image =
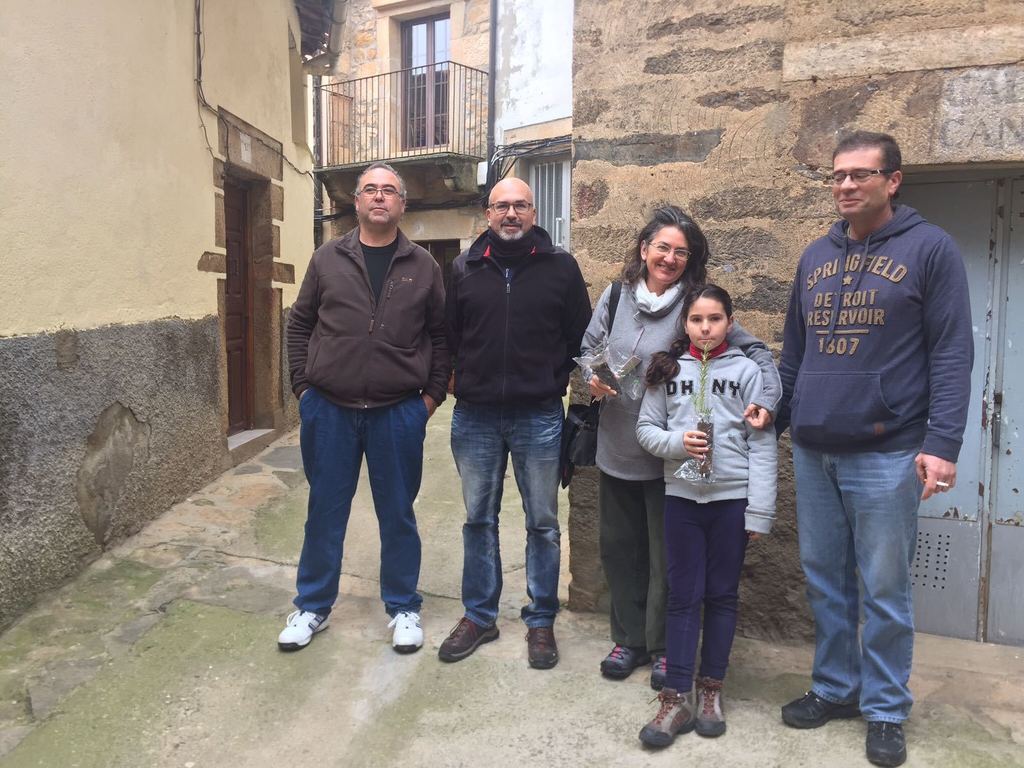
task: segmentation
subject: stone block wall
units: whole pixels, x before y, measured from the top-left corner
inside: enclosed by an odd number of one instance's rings
[[[1024,5],[1006,0],[912,0],[898,4],[876,0],[853,4],[804,0],[677,3],[661,0],[577,4],[574,38],[574,131],[573,216],[574,249],[595,299],[618,271],[649,213],[661,203],[677,203],[699,220],[710,241],[709,279],[732,292],[741,323],[778,351],[790,283],[800,252],[835,219],[830,192],[820,181],[839,133],[857,128],[893,133],[902,146],[905,166],[950,168],[978,162],[1024,163]],[[779,519],[773,535],[749,549],[742,589],[741,632],[771,638],[809,637],[812,631],[798,559],[788,436],[780,454]],[[596,548],[596,479],[585,473],[573,484],[570,526],[573,552],[571,602],[577,608],[599,607],[604,589]]]
[[[112,542],[126,537],[231,465],[221,427],[217,360],[222,356],[216,317],[193,321],[172,319],[137,325],[63,331],[0,339],[0,524],[0,629],[6,625],[42,591],[74,574]]]

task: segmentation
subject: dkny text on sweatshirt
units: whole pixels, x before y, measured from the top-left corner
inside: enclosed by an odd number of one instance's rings
[[[714,482],[709,484],[692,482],[674,476],[680,464],[689,458],[683,444],[684,432],[696,429],[697,419],[693,396],[698,392],[700,377],[700,362],[687,353],[680,358],[680,371],[672,380],[647,389],[641,405],[636,433],[640,445],[648,452],[663,459],[667,495],[683,497],[700,503],[728,499],[748,499],[745,521],[746,530],[762,533],[770,532],[775,516],[777,473],[777,440],[772,430],[756,430],[745,421],[743,414],[748,404],[758,401],[762,387],[762,375],[756,363],[746,358],[738,348],[730,347],[711,360],[706,383],[706,400],[710,404],[714,420],[713,452]]]
[[[624,284],[610,334],[609,326],[611,286],[605,289],[598,301],[583,340],[582,348],[584,355],[606,339],[610,348],[623,359],[634,353],[642,360],[637,369],[643,376],[654,353],[668,349],[679,334],[679,322],[683,296],[681,291],[676,302],[654,312],[643,310],[638,303],[634,285]],[[621,396],[602,398],[596,464],[603,473],[625,480],[651,480],[661,477],[663,472],[662,462],[641,448],[636,439],[636,425],[642,400]],[[727,339],[730,345],[738,348],[758,366],[762,373],[762,390],[758,404],[774,412],[781,397],[781,384],[772,354],[761,341],[734,322]]]

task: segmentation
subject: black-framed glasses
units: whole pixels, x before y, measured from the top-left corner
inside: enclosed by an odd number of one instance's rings
[[[873,176],[890,174],[894,171],[887,169],[856,169],[849,172],[839,171],[834,172],[825,176],[824,183],[829,186],[838,186],[842,184],[849,178],[857,183],[863,183]]]
[[[681,260],[687,259],[691,256],[691,252],[685,248],[673,248],[666,243],[660,241],[658,242],[648,242],[649,248],[663,258],[670,254],[674,254],[675,258]]]
[[[503,202],[492,203],[488,205],[496,214],[504,214],[508,212],[510,208],[514,209],[517,214],[523,214],[527,213],[533,208],[533,204],[526,201],[517,201],[513,203]]]
[[[372,185],[366,185],[356,193],[372,199],[379,194],[386,198],[392,198],[400,194],[399,189],[390,185],[378,186]]]

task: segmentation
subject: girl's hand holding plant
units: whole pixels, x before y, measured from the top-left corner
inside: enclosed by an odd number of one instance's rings
[[[696,459],[701,459],[708,452],[708,445],[707,436],[704,432],[695,430],[685,431],[683,438],[684,449],[686,450],[687,454]]]

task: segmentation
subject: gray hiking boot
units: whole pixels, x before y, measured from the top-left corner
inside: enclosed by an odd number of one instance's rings
[[[699,735],[707,737],[716,737],[722,735],[726,729],[726,724],[722,708],[722,698],[721,691],[724,681],[700,676],[697,681],[696,692],[696,702],[697,716],[695,729]]]
[[[654,747],[668,747],[678,734],[684,734],[694,729],[695,723],[692,692],[683,694],[669,688],[663,688],[658,695],[659,709],[654,718],[644,726],[639,735],[640,740],[646,745]]]

